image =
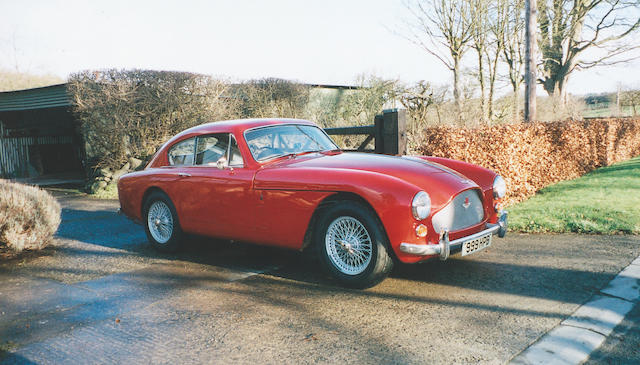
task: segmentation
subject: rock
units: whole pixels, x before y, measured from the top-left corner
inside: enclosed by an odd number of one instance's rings
[[[103,177],[103,180],[107,182],[109,182],[113,179],[110,177]]]
[[[130,168],[132,170],[136,170],[142,164],[142,160],[132,157],[129,158]]]
[[[127,173],[129,171],[125,169],[121,169],[119,170],[118,170],[113,173],[112,180],[117,182],[121,176]]]
[[[120,170],[124,170],[127,171],[129,170],[131,165],[130,164],[129,162],[128,162],[124,164]]]
[[[108,184],[104,181],[95,181],[91,186],[89,189],[89,193],[92,194],[93,194],[97,193],[100,189],[104,188]],[[102,185],[103,184],[105,185]]]
[[[99,175],[101,176],[110,177],[112,176],[112,172],[107,168],[103,168],[99,170]]]

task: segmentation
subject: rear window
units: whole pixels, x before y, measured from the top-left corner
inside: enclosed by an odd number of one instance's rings
[[[168,158],[170,166],[193,165],[194,159],[195,142],[195,138],[190,138],[180,142],[171,147],[168,153]]]

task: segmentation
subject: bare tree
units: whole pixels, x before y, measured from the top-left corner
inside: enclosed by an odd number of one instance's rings
[[[629,51],[640,47],[639,42],[627,42],[627,37],[634,35],[640,26],[640,0],[541,0],[538,7],[539,13],[538,20],[540,31],[540,50],[542,54],[542,66],[543,72],[539,80],[547,93],[560,98],[563,105],[566,101],[566,86],[570,75],[574,70],[629,61],[630,57],[626,57]],[[590,57],[580,58],[587,50],[592,50]]]
[[[638,110],[640,107],[640,89],[627,89],[619,92],[619,96],[618,100],[621,106],[625,107],[629,107],[631,110],[632,116],[637,117],[638,115]]]
[[[537,73],[535,59],[535,55],[537,51],[537,42],[535,22],[537,15],[537,0],[525,0],[525,79],[524,77],[525,85],[524,118],[525,122],[530,122],[536,119],[536,87]]]
[[[488,121],[490,117],[487,113],[486,80],[485,69],[485,59],[491,40],[489,37],[489,0],[470,0],[470,17],[472,40],[471,47],[475,50],[477,57],[477,78],[480,89],[480,98],[481,120],[484,124]]]
[[[488,115],[491,121],[494,116],[494,101],[496,82],[498,71],[498,66],[501,59],[500,55],[504,50],[508,38],[513,36],[508,33],[509,27],[510,15],[509,11],[511,0],[497,0],[492,2],[487,8],[487,28],[492,40],[489,47],[486,48],[485,55],[489,66],[488,77],[488,85],[487,110]]]
[[[453,74],[454,81],[453,93],[459,120],[462,120],[462,82],[461,77],[462,59],[469,46],[472,39],[473,31],[472,23],[470,20],[471,6],[468,0],[412,0],[407,3],[407,7],[414,17],[415,22],[411,28],[409,39],[442,62]]]
[[[520,90],[523,79],[524,51],[524,0],[514,0],[510,1],[506,0],[507,21],[504,25],[504,31],[502,35],[503,43],[502,57],[508,68],[508,78],[512,88],[513,94],[513,121],[519,120],[519,100]]]
[[[417,129],[423,128],[427,123],[430,110],[435,107],[438,123],[442,125],[442,120],[440,110],[440,106],[444,103],[447,87],[437,87],[428,82],[422,80],[409,87],[405,87],[398,93],[400,102],[405,109],[407,109],[412,121],[410,128]]]

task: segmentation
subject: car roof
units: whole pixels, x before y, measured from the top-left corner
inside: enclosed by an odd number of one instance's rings
[[[161,151],[166,151],[169,147],[182,140],[195,136],[204,134],[227,133],[233,133],[239,140],[241,137],[244,142],[244,131],[249,129],[267,126],[288,124],[292,125],[297,124],[316,126],[316,124],[310,121],[300,119],[282,118],[262,118],[258,119],[246,119],[230,120],[206,123],[185,130],[177,134],[163,144],[155,155],[150,164],[153,165],[161,157],[167,155]]]
[[[246,119],[230,120],[206,123],[188,129],[180,133],[179,135],[192,134],[216,133],[225,132],[233,132],[236,134],[242,134],[245,130],[260,127],[279,124],[296,124],[315,125],[315,123],[306,120],[285,118],[261,118],[259,119]]]

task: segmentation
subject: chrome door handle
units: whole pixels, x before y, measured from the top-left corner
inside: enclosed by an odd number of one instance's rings
[[[189,177],[192,175],[188,173],[179,172],[181,173],[178,173],[178,176],[181,177]]]

